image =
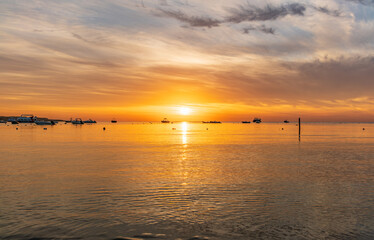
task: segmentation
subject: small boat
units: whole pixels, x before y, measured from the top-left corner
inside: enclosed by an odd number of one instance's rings
[[[243,124],[250,124],[252,122],[250,121],[242,121]]]
[[[10,118],[9,117],[8,122],[11,122],[11,124],[19,124],[19,122],[14,118]]]
[[[261,123],[262,122],[261,118],[254,118],[253,121],[255,123]]]
[[[284,123],[289,123],[289,121],[288,120],[284,120]]]
[[[202,123],[208,123],[217,124],[221,124],[221,122],[219,121],[202,121]]]
[[[7,121],[3,120],[0,120],[0,123],[5,123],[6,125]]]
[[[90,119],[82,122],[86,123],[90,123],[88,124],[94,123],[98,123],[94,120]]]
[[[73,121],[71,117],[70,120],[65,121],[65,123],[73,123],[71,122]]]
[[[76,118],[73,122],[72,120],[72,124],[84,124],[84,123],[81,118]]]
[[[57,124],[53,121],[35,121],[35,124],[38,125],[55,125]]]
[[[37,117],[31,114],[23,114],[15,120],[20,123],[32,123],[36,121],[37,119]]]
[[[160,122],[163,123],[170,123],[170,121],[166,118],[165,118]]]
[[[111,123],[117,123],[117,120],[113,119],[112,118]]]

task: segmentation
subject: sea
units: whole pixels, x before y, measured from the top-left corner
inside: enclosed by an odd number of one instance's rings
[[[133,122],[101,123],[77,125],[60,123],[54,126],[18,125],[0,124],[0,239],[40,240],[71,239],[181,239],[241,240],[248,239],[374,239],[374,124],[364,123],[302,123],[300,139],[296,122],[249,124],[233,123],[211,124],[180,122],[171,124]]]

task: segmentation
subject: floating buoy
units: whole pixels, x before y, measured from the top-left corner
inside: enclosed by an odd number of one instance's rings
[[[15,129],[18,130],[18,128]]]
[[[47,130],[47,128],[44,128],[44,130]]]
[[[176,128],[172,128],[172,130],[176,130]]]
[[[364,128],[361,130],[365,130],[365,128]]]
[[[281,129],[284,130],[284,128]]]
[[[205,129],[208,130],[208,128]]]
[[[104,126],[103,128],[104,132],[106,129]]]

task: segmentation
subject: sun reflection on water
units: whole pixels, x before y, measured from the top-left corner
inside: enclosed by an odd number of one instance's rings
[[[182,142],[184,145],[184,147],[187,147],[187,138],[188,124],[187,122],[183,122],[181,123],[182,131]]]

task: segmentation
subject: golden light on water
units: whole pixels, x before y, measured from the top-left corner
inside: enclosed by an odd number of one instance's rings
[[[182,131],[182,142],[185,146],[187,143],[187,138],[188,124],[187,122],[183,122],[181,123]]]

